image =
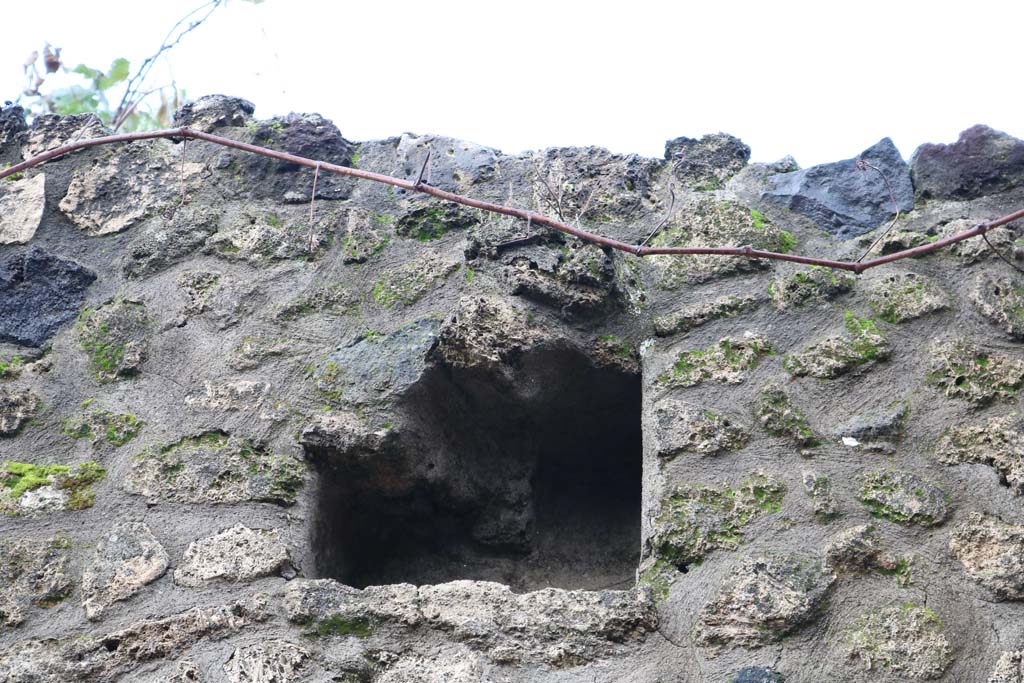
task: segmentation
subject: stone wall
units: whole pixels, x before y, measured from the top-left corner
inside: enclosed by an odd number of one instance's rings
[[[1022,683],[1024,640],[1024,442],[1018,392],[1024,384],[1024,279],[979,239],[855,276],[816,268],[716,256],[636,258],[543,229],[350,177],[319,175],[312,221],[310,170],[202,142],[153,141],[85,150],[0,182],[0,659],[3,681],[359,681],[770,682],[935,680]],[[979,125],[951,145],[924,145],[907,165],[888,139],[848,160],[800,171],[793,160],[749,165],[749,148],[724,134],[667,142],[665,160],[573,147],[513,156],[463,141],[416,135],[354,144],[318,114],[256,120],[247,101],[214,96],[179,111],[180,124],[338,164],[414,179],[431,151],[426,180],[434,186],[551,215],[617,239],[671,246],[741,246],[854,260],[888,228],[895,200],[902,216],[875,248],[884,254],[921,244],[1024,207],[1024,143]],[[104,130],[94,117],[39,117],[31,128],[12,107],[0,112],[0,166]],[[1012,225],[987,237],[1012,262],[1023,253]]]

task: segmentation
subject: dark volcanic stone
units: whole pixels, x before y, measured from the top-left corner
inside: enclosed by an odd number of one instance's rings
[[[810,168],[767,177],[768,189],[762,197],[810,218],[826,231],[842,239],[849,239],[874,229],[894,215],[890,194],[885,181],[876,171],[869,168],[859,169],[857,161],[862,160],[881,171],[891,184],[900,212],[913,210],[914,191],[907,165],[890,139],[884,138],[855,158],[816,166]]]
[[[240,127],[246,125],[253,115],[255,108],[252,102],[239,98],[222,95],[209,95],[185,105],[175,113],[174,120],[175,126],[187,126],[202,131],[209,132],[222,127]]]
[[[76,316],[84,299],[87,288],[96,278],[95,274],[74,262],[51,255],[37,247],[24,254],[11,257],[0,263],[0,340],[36,347],[41,346],[64,324]]]
[[[1007,134],[982,125],[977,125],[962,132],[957,142],[948,145],[927,143],[919,147],[912,157],[912,173],[916,192],[921,198],[970,199],[1009,189],[1024,183],[1024,142]]]
[[[738,672],[736,676],[729,683],[784,683],[785,677],[769,668],[763,667],[746,667]]]
[[[0,145],[5,145],[11,141],[16,139],[23,131],[27,130],[27,125],[25,119],[25,113],[23,108],[13,104],[12,106],[0,107]]]

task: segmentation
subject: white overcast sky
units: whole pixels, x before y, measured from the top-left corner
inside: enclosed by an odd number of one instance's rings
[[[481,143],[511,153],[554,146],[599,145],[616,152],[661,157],[666,139],[723,131],[739,136],[752,147],[754,161],[771,161],[790,153],[804,166],[853,156],[883,137],[891,137],[907,159],[922,142],[952,142],[963,128],[981,122],[1024,138],[1023,53],[1020,44],[1024,5],[1020,0],[804,2],[691,2],[517,0],[509,2],[267,0],[259,5],[231,0],[173,50],[153,86],[173,78],[193,97],[217,92],[251,99],[262,118],[294,111],[318,112],[333,120],[346,137],[355,141],[389,137],[403,132],[436,133]],[[0,0],[0,101],[13,98],[23,86],[22,62],[45,41],[63,48],[64,62],[105,68],[114,57],[129,57],[134,67],[154,50],[175,21],[203,0],[47,0],[43,2]]]

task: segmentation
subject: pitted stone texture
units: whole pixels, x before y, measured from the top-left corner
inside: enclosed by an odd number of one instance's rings
[[[187,127],[204,132],[212,132],[219,128],[226,127],[239,127],[244,126],[250,121],[255,110],[254,104],[244,99],[222,95],[208,95],[186,104],[174,114],[174,127]]]
[[[22,157],[27,159],[75,140],[89,139],[112,134],[95,113],[86,113],[63,116],[51,114],[36,116],[33,120],[31,128],[26,133],[22,147]]]
[[[769,286],[769,293],[772,303],[777,309],[785,311],[831,300],[852,290],[857,281],[854,276],[835,270],[812,266],[806,270],[784,273],[777,276]]]
[[[786,356],[783,363],[786,370],[795,376],[809,376],[821,379],[834,379],[867,364],[888,360],[890,353],[890,347],[886,337],[872,320],[857,318],[847,311],[844,322],[849,336],[843,337],[834,336],[822,339],[803,350]]]
[[[729,683],[785,683],[785,679],[782,675],[769,668],[757,666],[755,667],[747,667],[739,671],[734,678],[730,679]]]
[[[655,316],[653,320],[656,336],[665,337],[690,330],[720,318],[732,317],[756,308],[760,302],[755,297],[748,295],[739,296],[732,295],[693,305],[663,316]]]
[[[289,565],[288,547],[280,541],[280,534],[277,530],[251,529],[240,524],[206,538],[190,543],[173,575],[175,583],[182,586],[197,587],[216,580],[238,582],[246,582],[285,570]]]
[[[29,391],[17,391],[5,388],[0,388],[0,437],[11,436],[17,433],[34,414],[38,403],[37,397]]]
[[[342,263],[363,263],[386,247],[391,239],[390,228],[394,217],[377,214],[353,207],[345,211],[340,220],[338,232],[342,242]]]
[[[209,237],[217,232],[221,213],[217,208],[187,204],[168,212],[163,212],[149,219],[133,232],[136,236],[123,252],[122,265],[125,275],[132,278],[139,278],[151,276],[186,258],[205,244]]]
[[[405,133],[398,140],[395,152],[398,175],[414,181],[418,176],[430,152],[430,161],[425,170],[423,182],[447,191],[460,192],[467,190],[474,184],[493,180],[497,171],[497,162],[502,155],[500,151],[472,143],[442,136]]]
[[[670,460],[683,453],[690,453],[698,455],[714,455],[743,447],[749,439],[749,432],[729,418],[692,405],[673,400],[664,400],[655,406],[653,416],[653,431],[656,452],[661,459]]]
[[[977,405],[984,405],[997,398],[1009,399],[1015,396],[1018,389],[1024,386],[1024,361],[1001,354],[987,351],[963,338],[936,343],[932,348],[931,379],[947,397],[963,399]]]
[[[688,188],[700,190],[719,190],[727,180],[744,168],[749,160],[751,152],[750,148],[738,138],[724,133],[706,135],[699,139],[682,137],[667,141],[665,145],[665,160],[670,164],[673,174]]]
[[[904,525],[936,526],[944,522],[949,512],[946,495],[940,488],[909,471],[891,470],[879,470],[862,474],[858,498],[874,515]]]
[[[89,620],[94,621],[101,618],[106,608],[114,602],[126,600],[144,587],[162,576],[169,566],[169,556],[147,526],[140,522],[122,522],[115,525],[109,532],[102,535],[96,545],[92,560],[83,572],[82,583],[83,606]]]
[[[101,382],[108,382],[140,373],[148,354],[152,322],[145,305],[140,302],[117,300],[83,313],[78,328],[79,342],[89,358],[90,368]]]
[[[84,300],[86,291],[96,278],[94,273],[74,262],[50,254],[38,248],[31,248],[28,252],[10,257],[0,262],[0,340],[39,348],[64,325],[76,316]]]
[[[813,220],[824,230],[842,239],[849,239],[874,229],[895,215],[889,187],[901,212],[908,212],[914,209],[914,191],[907,165],[890,139],[884,138],[855,158],[768,177],[768,188],[763,197]],[[869,167],[858,167],[858,161],[862,161],[879,170],[882,174]]]
[[[946,464],[975,463],[988,465],[995,469],[1003,483],[1019,496],[1024,494],[1024,424],[1018,414],[992,418],[981,424],[956,426],[949,429],[936,445],[935,451],[941,462]]]
[[[219,432],[206,432],[199,435],[185,438],[169,446],[149,448],[133,457],[130,469],[125,476],[123,486],[127,492],[144,497],[153,502],[161,500],[178,502],[215,504],[260,501],[288,505],[294,504],[298,491],[305,483],[306,467],[294,458],[273,453],[248,441]]]
[[[741,338],[729,338],[721,339],[718,344],[707,348],[685,351],[677,355],[675,360],[668,372],[658,376],[658,381],[666,386],[679,387],[688,387],[695,386],[707,380],[725,384],[740,384],[746,380],[748,372],[756,366],[760,358],[771,351],[771,346],[766,338],[748,332]]]
[[[1006,523],[997,518],[975,513],[968,520],[957,525],[950,537],[950,551],[962,564],[967,575],[990,591],[1000,600],[1024,600],[1024,526]]]
[[[461,581],[418,587],[407,584],[372,586],[360,591],[329,580],[298,580],[288,583],[283,602],[288,617],[295,622],[312,624],[331,617],[366,620],[376,628],[426,631],[463,643],[498,663],[545,663],[557,666],[572,666],[621,653],[653,630],[656,622],[654,607],[643,591],[569,591],[551,588],[524,594],[513,594],[508,586],[486,582]]]
[[[15,179],[11,176],[0,182],[0,245],[15,244],[25,244],[32,240],[41,222],[45,206],[45,175],[41,173],[27,179]]]
[[[481,367],[500,370],[507,361],[549,339],[549,335],[531,322],[528,312],[496,297],[464,297],[459,300],[457,309],[442,325],[437,346],[436,353],[448,365],[454,367]]]
[[[890,681],[939,679],[952,660],[952,651],[949,643],[942,631],[941,620],[929,608],[906,604],[900,607],[888,607],[865,613],[855,623],[848,636],[850,656],[864,670],[888,672],[881,680]]]
[[[18,139],[28,128],[25,118],[25,111],[23,107],[16,105],[10,105],[8,102],[8,106],[0,105],[0,154],[6,157],[9,150],[4,150],[2,147],[7,145]]]
[[[1004,651],[1000,656],[988,679],[987,683],[1024,683],[1024,651]]]
[[[875,527],[870,525],[859,525],[844,530],[831,537],[825,549],[825,565],[835,571],[839,570],[855,572],[863,572],[873,568],[878,564],[881,551]]]
[[[715,598],[701,610],[694,632],[694,641],[703,646],[729,645],[756,648],[778,640],[816,618],[823,601],[835,579],[834,575],[821,567],[820,561],[787,556],[750,557],[735,568],[720,588]]]
[[[1020,276],[995,273],[983,273],[976,278],[970,297],[972,302],[983,315],[1010,337],[1019,341],[1024,339],[1024,282]]]
[[[307,650],[292,643],[277,639],[236,648],[223,667],[229,683],[294,683],[307,677],[310,655]]]
[[[928,279],[915,273],[908,272],[888,275],[872,282],[869,297],[869,303],[880,319],[890,323],[899,323],[943,310],[948,306],[946,295],[942,292]]]
[[[98,636],[69,636],[57,639],[31,639],[17,642],[0,654],[0,680],[16,683],[66,683],[70,681],[110,681],[119,680],[145,663],[179,656],[204,638],[220,638],[235,634],[268,618],[267,596],[258,594],[226,605],[211,607],[199,607],[166,617],[138,621],[123,629]]]
[[[799,446],[810,447],[817,445],[820,441],[811,427],[806,417],[793,403],[789,395],[776,385],[768,385],[758,394],[754,409],[754,416],[763,429],[772,435],[787,438]]]
[[[8,539],[0,540],[0,633],[5,627],[16,626],[24,622],[32,608],[46,608],[55,605],[70,595],[73,583],[68,567],[68,551],[70,540],[61,536],[46,540]]]
[[[827,519],[837,516],[840,511],[838,503],[833,493],[831,480],[828,476],[812,470],[803,470],[802,475],[802,480],[805,492],[811,500],[812,508],[815,515],[823,519]]]
[[[1007,190],[1024,184],[1024,142],[984,125],[976,125],[962,132],[956,142],[951,144],[924,143],[913,154],[911,161],[914,184],[917,194],[924,199],[971,199]]]
[[[140,143],[107,152],[89,167],[81,166],[75,169],[66,194],[57,206],[72,224],[89,236],[100,236],[120,232],[133,226],[146,217],[156,205],[177,193],[178,183],[171,180],[172,163],[169,157],[165,155],[161,140],[148,143]]]

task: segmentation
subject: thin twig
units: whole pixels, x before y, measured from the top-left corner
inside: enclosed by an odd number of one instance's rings
[[[187,147],[187,138],[182,141],[181,157],[179,177],[180,191],[180,205],[183,206],[186,200],[185,173],[185,162]]]
[[[668,210],[663,218],[655,227],[647,237],[640,243],[639,247],[644,247],[661,229],[668,221],[672,215],[674,209],[676,198],[674,191],[674,183],[670,182],[669,181],[670,203]]]
[[[413,185],[413,189],[420,189],[423,185],[423,179],[429,163],[430,162],[432,150],[428,148],[426,157],[422,165],[416,180]]]
[[[990,241],[985,233],[981,233],[985,242],[991,250],[994,253],[1003,261],[1013,269],[1024,274],[1024,270],[1012,262],[998,250],[996,248]]]
[[[309,252],[313,254],[314,248],[314,221],[315,199],[317,185],[321,164],[317,162],[315,169],[311,195],[309,221]]]
[[[858,170],[871,169],[877,172],[882,178],[888,190],[895,216],[889,226],[872,243],[868,248],[857,260],[859,264],[874,248],[892,229],[896,224],[900,216],[900,210],[892,187],[886,175],[877,167],[862,159],[857,159],[856,166]]]
[[[410,191],[418,191],[436,198],[493,213],[515,217],[533,224],[543,225],[592,243],[640,256],[657,255],[705,255],[742,256],[753,259],[767,259],[819,266],[857,273],[895,261],[930,253],[982,234],[992,229],[1024,218],[1023,209],[933,242],[861,262],[851,262],[755,249],[750,247],[652,247],[630,244],[581,229],[535,212],[471,198],[425,184],[418,187],[409,180],[311,159],[218,136],[184,127],[171,129],[120,134],[88,139],[60,146],[0,171],[0,180],[14,174],[82,149],[109,144],[156,139],[194,139],[248,152],[311,168],[319,167],[328,172],[382,183]]]

